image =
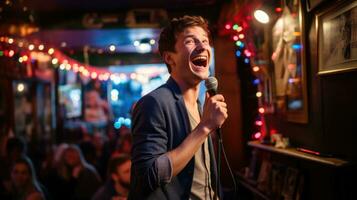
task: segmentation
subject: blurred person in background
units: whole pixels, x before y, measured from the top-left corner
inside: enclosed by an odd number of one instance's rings
[[[42,190],[39,183],[38,183],[37,179],[33,165],[31,161],[28,157],[24,156],[21,156],[20,158],[15,161],[11,170],[11,199],[14,200],[44,200],[45,198]]]
[[[110,151],[108,143],[108,138],[103,134],[99,132],[95,132],[94,134],[89,136],[89,140],[84,141],[80,142],[79,146],[82,151],[83,154],[86,161],[90,164],[94,166],[104,181],[106,174],[107,166],[110,156]]]
[[[129,155],[123,154],[119,156],[112,157],[109,162],[107,176],[107,180],[103,186],[96,192],[92,200],[126,200],[129,191],[130,185],[131,162]]]
[[[88,164],[84,158],[80,149],[75,145],[67,145],[60,156],[59,161],[55,165],[55,169],[54,173],[51,178],[51,185],[49,185],[49,189],[54,199],[63,200],[61,199],[72,200],[89,200],[97,189],[98,189],[101,183],[100,177],[96,170],[92,165]]]
[[[14,137],[10,138],[5,138],[6,142],[5,143],[5,147],[4,156],[0,158],[0,199],[4,199],[8,198],[11,185],[11,176],[10,178],[11,170],[11,166],[13,166],[14,162],[19,159],[23,156],[25,156],[27,151],[27,148],[25,140],[19,137]]]
[[[104,134],[106,134],[107,133],[108,125],[112,118],[110,109],[108,104],[107,101],[103,100],[100,96],[98,92],[94,90],[92,90],[85,93],[86,97],[84,115],[84,119],[87,124],[86,127],[86,132],[92,134],[95,132],[100,132]]]

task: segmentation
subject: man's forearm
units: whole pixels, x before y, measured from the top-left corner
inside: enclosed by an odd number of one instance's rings
[[[194,155],[204,142],[207,137],[211,131],[208,127],[202,123],[200,123],[188,136],[178,147],[168,152],[167,153],[168,156],[171,162],[172,168],[172,175],[175,176],[182,171],[182,170],[192,158]]]

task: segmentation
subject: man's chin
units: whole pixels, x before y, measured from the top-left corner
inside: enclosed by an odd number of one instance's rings
[[[200,81],[205,80],[209,77],[209,73],[207,72],[203,72],[205,73],[200,72],[198,73],[196,72],[194,73],[195,75]]]

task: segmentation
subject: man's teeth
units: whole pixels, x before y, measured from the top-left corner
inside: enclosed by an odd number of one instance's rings
[[[196,56],[198,57],[194,57],[192,60],[192,61],[196,61],[201,60],[199,61],[206,60],[208,59],[204,56]]]

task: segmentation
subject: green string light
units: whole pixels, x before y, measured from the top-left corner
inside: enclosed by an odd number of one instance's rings
[[[235,24],[233,26],[233,30],[237,30],[239,27],[239,25]]]

